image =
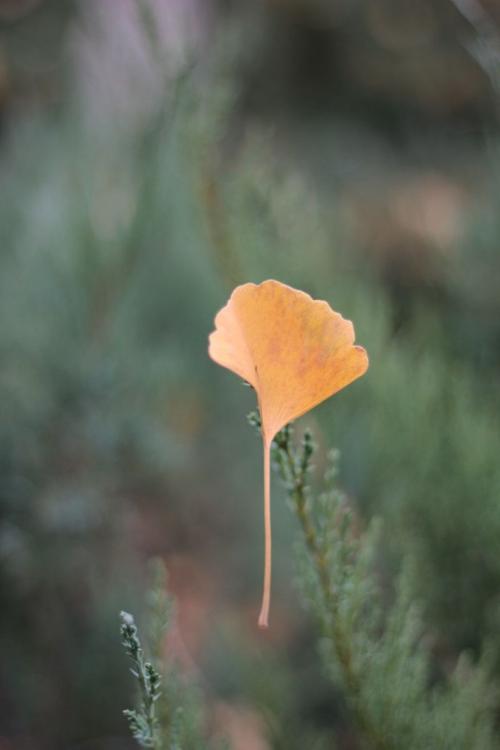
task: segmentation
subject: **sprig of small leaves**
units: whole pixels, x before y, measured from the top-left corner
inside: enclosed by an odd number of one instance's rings
[[[205,727],[201,697],[197,688],[183,677],[176,662],[165,653],[166,636],[173,622],[174,604],[168,592],[166,566],[160,558],[151,559],[149,566],[149,586],[146,592],[146,606],[144,614],[144,635],[142,644],[132,615],[121,612],[121,630],[122,640],[126,653],[133,663],[132,672],[139,686],[138,704],[135,709],[125,711],[132,734],[141,747],[156,750],[208,750],[219,746],[205,737]],[[150,658],[145,660],[144,653]]]
[[[143,651],[134,619],[132,615],[123,611],[120,614],[122,643],[126,652],[133,664],[131,671],[138,683],[140,692],[140,702],[138,710],[130,709],[125,710],[124,714],[128,721],[130,730],[134,738],[141,747],[158,749],[159,745],[158,740],[158,721],[156,715],[156,703],[160,696],[161,675],[151,662],[145,660]]]
[[[343,598],[343,587],[352,585],[352,577],[358,545],[353,530],[353,517],[343,494],[335,488],[333,483],[337,473],[338,453],[332,450],[329,455],[329,467],[325,477],[327,490],[317,498],[316,509],[312,506],[309,476],[312,469],[312,458],[316,447],[310,431],[306,430],[299,445],[294,445],[292,424],[288,424],[274,436],[271,450],[273,465],[284,485],[293,511],[298,519],[307,555],[300,573],[300,582],[306,598],[318,616],[330,653],[324,656],[328,664],[334,662],[339,671],[359,726],[370,745],[378,750],[386,750],[386,746],[365,714],[360,700],[361,686],[349,635],[342,626],[344,618],[341,614],[347,603],[357,610],[358,603],[353,597]],[[260,415],[253,411],[248,417],[249,424],[258,430],[261,426]],[[359,580],[361,592],[365,593],[366,584]],[[371,580],[365,575],[365,581]]]
[[[292,508],[299,522],[307,555],[303,563],[300,577],[305,596],[319,618],[326,649],[323,658],[341,678],[358,726],[368,747],[378,750],[387,750],[389,746],[366,710],[362,698],[362,676],[358,670],[354,642],[355,622],[373,596],[372,572],[367,569],[373,556],[373,540],[367,540],[363,553],[354,530],[354,516],[345,496],[336,487],[334,481],[338,472],[338,451],[330,451],[328,455],[328,467],[325,477],[325,491],[318,496],[313,507],[309,477],[312,468],[312,459],[316,446],[309,430],[305,431],[299,444],[293,443],[293,427],[287,424],[274,438],[272,449],[273,464],[285,487]]]
[[[431,686],[429,653],[422,638],[423,626],[419,603],[415,602],[411,559],[404,561],[401,574],[395,583],[394,600],[389,607],[382,607],[381,589],[375,572],[380,546],[380,525],[372,521],[363,533],[348,500],[336,485],[338,452],[330,451],[323,491],[312,498],[310,477],[315,446],[310,433],[306,432],[300,442],[293,440],[293,428],[289,424],[274,437],[272,448],[273,465],[283,482],[301,529],[299,583],[305,600],[318,620],[322,635],[320,643],[322,662],[336,683],[342,685],[362,741],[367,750],[427,750],[438,747],[442,750],[491,750],[498,747],[495,736],[495,687],[491,682],[485,659],[475,666],[468,659],[467,680],[462,677],[464,656],[459,657],[456,669],[449,680]],[[260,430],[260,416],[254,413],[248,417],[251,424]]]

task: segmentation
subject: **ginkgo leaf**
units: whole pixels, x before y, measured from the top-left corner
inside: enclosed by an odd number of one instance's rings
[[[269,280],[257,285],[250,283],[239,286],[233,292],[227,304],[215,317],[215,330],[209,337],[209,354],[214,361],[234,372],[253,386],[256,391],[261,418],[264,449],[264,487],[266,546],[263,602],[259,622],[262,627],[267,627],[270,594],[271,570],[270,466],[270,449],[273,438],[283,426],[302,415],[365,373],[368,366],[368,356],[362,347],[354,345],[354,329],[352,323],[333,311],[327,302],[312,299],[309,295],[274,280]]]

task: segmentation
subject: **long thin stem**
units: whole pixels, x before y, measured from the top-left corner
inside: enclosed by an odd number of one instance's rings
[[[258,621],[259,628],[268,628],[269,613],[271,589],[272,549],[271,514],[270,485],[270,460],[271,442],[264,438],[263,441],[264,475],[264,516],[265,538],[265,551],[264,570],[263,593],[261,609]]]
[[[299,462],[291,446],[289,434],[285,433],[277,445],[279,452],[279,460],[278,464],[282,480],[288,485],[288,491],[301,527],[306,547],[317,576],[324,603],[324,609],[328,616],[328,627],[339,664],[357,722],[369,747],[375,750],[387,750],[390,746],[379,733],[360,701],[361,687],[360,677],[354,668],[353,649],[349,637],[349,633],[344,630],[339,613],[341,605],[337,592],[337,588],[318,537],[317,529],[306,502],[306,481],[307,463],[304,456]]]

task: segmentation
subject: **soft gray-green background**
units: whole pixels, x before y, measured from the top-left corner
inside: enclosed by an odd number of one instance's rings
[[[305,418],[320,444],[318,470],[330,444],[341,450],[341,481],[364,521],[379,514],[385,526],[381,576],[389,586],[405,552],[415,555],[436,675],[448,672],[462,648],[477,654],[484,640],[498,640],[500,621],[500,146],[500,16],[497,3],[442,0],[295,0],[291,1],[125,0],[0,0],[0,750],[110,750],[131,747],[121,710],[132,701],[132,685],[119,644],[117,614],[123,608],[141,612],[147,559],[163,555],[177,602],[179,635],[172,648],[201,682],[214,723],[240,733],[236,750],[314,747],[315,736],[336,735],[340,748],[354,747],[346,712],[318,666],[312,631],[294,590],[293,521],[278,485],[273,491],[274,577],[271,630],[264,636],[256,630],[262,570],[261,449],[245,418],[255,400],[237,378],[208,361],[206,346],[214,315],[237,283],[274,277],[324,299],[352,320],[372,359],[368,375]]]

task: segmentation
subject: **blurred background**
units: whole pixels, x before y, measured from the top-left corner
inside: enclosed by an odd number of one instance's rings
[[[0,750],[109,750],[133,747],[121,710],[131,703],[134,689],[119,642],[118,611],[142,612],[148,558],[163,556],[177,603],[178,656],[201,685],[215,726],[230,733],[236,750],[319,747],[357,748],[343,702],[321,672],[311,623],[302,610],[294,585],[294,522],[278,485],[273,489],[274,587],[270,632],[256,630],[262,573],[261,446],[244,418],[254,406],[253,393],[207,357],[207,339],[215,314],[236,284],[274,277],[323,299],[355,322],[358,340],[370,351],[369,374],[301,421],[311,426],[320,445],[318,470],[328,446],[341,450],[341,482],[365,523],[375,515],[384,519],[384,573],[391,581],[406,553],[414,555],[432,653],[445,673],[463,648],[473,655],[500,629],[500,6],[496,0],[84,0],[0,0]]]

